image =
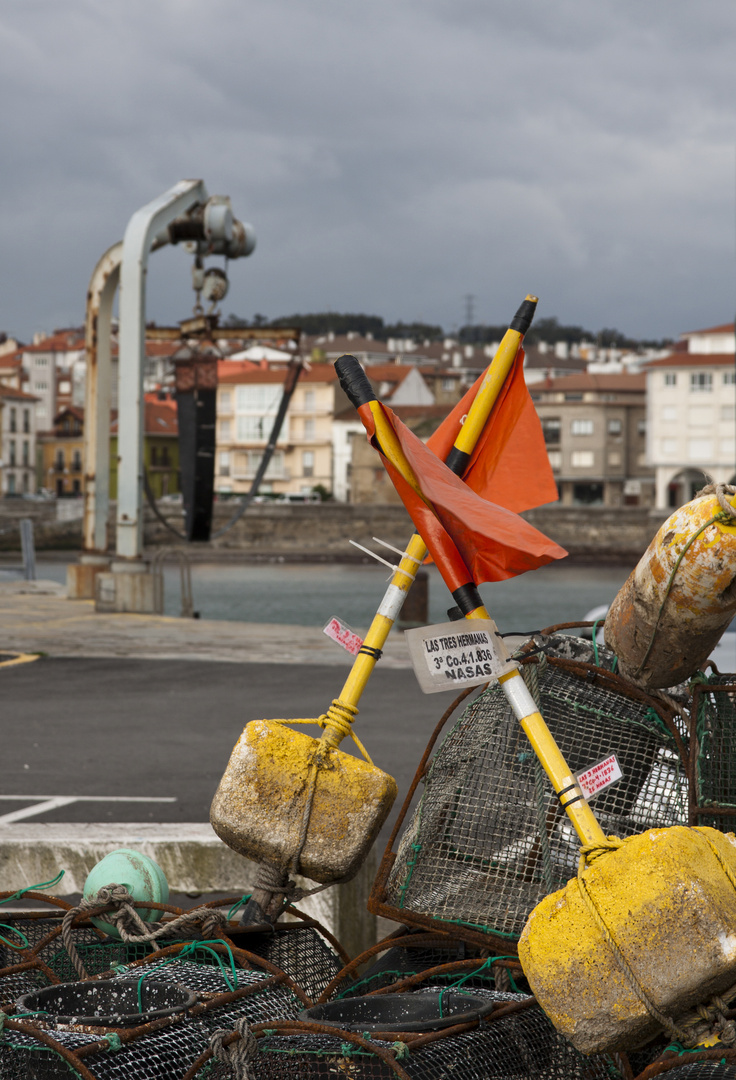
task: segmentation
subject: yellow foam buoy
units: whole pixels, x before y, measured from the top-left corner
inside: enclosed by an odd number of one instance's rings
[[[213,828],[224,842],[246,857],[304,875],[322,884],[355,875],[391,808],[398,790],[394,779],[369,762],[324,745],[323,741],[292,730],[278,721],[261,720],[248,723],[236,745],[212,803],[210,818]]]
[[[652,830],[591,852],[592,859],[563,889],[546,897],[532,912],[519,940],[519,956],[532,990],[554,1025],[584,1054],[634,1049],[664,1028],[673,1037],[688,1041],[686,1014],[696,1006],[736,985],[736,837],[713,829],[677,827]]]
[[[679,508],[664,522],[634,570],[617,595],[607,615],[605,625],[606,644],[617,654],[620,673],[651,689],[672,686],[691,677],[706,660],[736,613],[736,508],[732,507],[734,489],[719,485],[713,494],[705,494]]]

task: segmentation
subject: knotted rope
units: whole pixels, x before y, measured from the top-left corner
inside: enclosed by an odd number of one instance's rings
[[[212,1033],[209,1044],[209,1048],[214,1059],[230,1068],[234,1080],[253,1080],[253,1075],[249,1069],[250,1065],[257,1053],[257,1038],[251,1030],[247,1019],[243,1017],[236,1021],[232,1030],[218,1029]],[[240,1037],[234,1040],[225,1047],[224,1039],[233,1034],[234,1030]]]
[[[696,498],[703,496],[714,494],[725,514],[732,517],[736,517],[736,509],[726,497],[726,495],[736,495],[736,486],[728,484],[718,483],[711,482],[696,493]]]
[[[122,940],[129,944],[151,943],[183,931],[191,931],[196,925],[204,938],[215,938],[227,923],[227,917],[223,912],[204,907],[194,909],[166,923],[144,921],[134,906],[136,902],[124,885],[112,883],[100,889],[93,897],[82,899],[79,904],[66,912],[62,921],[61,930],[62,941],[72,964],[82,980],[90,977],[85,968],[74,943],[72,925],[76,917],[103,907],[112,906],[113,910],[106,915],[106,921],[113,925]]]

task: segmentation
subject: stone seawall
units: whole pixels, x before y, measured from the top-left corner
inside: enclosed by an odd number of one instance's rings
[[[374,535],[402,549],[414,529],[403,506],[383,504],[359,505],[323,503],[319,504],[259,504],[250,506],[241,519],[224,535],[205,544],[190,545],[189,552],[193,558],[282,558],[309,561],[353,560],[363,557],[348,541],[352,539],[379,552],[381,548],[372,541]],[[638,560],[667,514],[642,508],[572,507],[555,506],[529,511],[523,517],[578,558],[626,561]],[[81,545],[81,521],[56,522],[54,504],[22,503],[10,515],[0,507],[0,551],[19,550],[18,520],[22,516],[33,517],[37,550],[78,549]],[[145,508],[145,541],[147,546],[176,545],[181,542]],[[213,533],[226,525],[238,508],[234,502],[216,504]],[[161,512],[177,531],[184,529],[181,507],[160,504]],[[110,521],[110,537],[114,538],[114,509]],[[383,551],[385,556],[393,560],[393,553]]]

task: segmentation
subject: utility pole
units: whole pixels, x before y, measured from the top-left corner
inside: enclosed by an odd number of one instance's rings
[[[465,326],[469,327],[474,324],[474,317],[475,295],[470,293],[464,295],[465,307]]]

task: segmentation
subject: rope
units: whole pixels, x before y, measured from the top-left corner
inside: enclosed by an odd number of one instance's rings
[[[61,932],[62,941],[72,964],[82,980],[90,978],[77,951],[73,938],[72,925],[76,917],[103,907],[112,906],[115,910],[109,913],[106,920],[112,924],[123,941],[130,944],[152,943],[165,936],[171,936],[180,931],[191,930],[197,925],[205,938],[214,937],[226,923],[227,919],[224,913],[207,907],[196,908],[166,923],[144,922],[133,905],[135,901],[125,886],[113,883],[101,889],[92,897],[82,899],[79,904],[66,912],[62,921]]]
[[[213,1032],[210,1038],[209,1047],[214,1059],[230,1068],[233,1080],[253,1080],[254,1074],[250,1071],[249,1066],[257,1053],[257,1040],[255,1035],[251,1030],[247,1018],[242,1017],[234,1023],[234,1030],[240,1037],[225,1046],[224,1039],[228,1036],[233,1034],[233,1030],[218,1029]]]
[[[736,485],[710,483],[696,493],[695,498],[713,494],[715,495],[723,511],[728,515],[736,518],[736,507],[726,499],[726,494],[736,495]]]

